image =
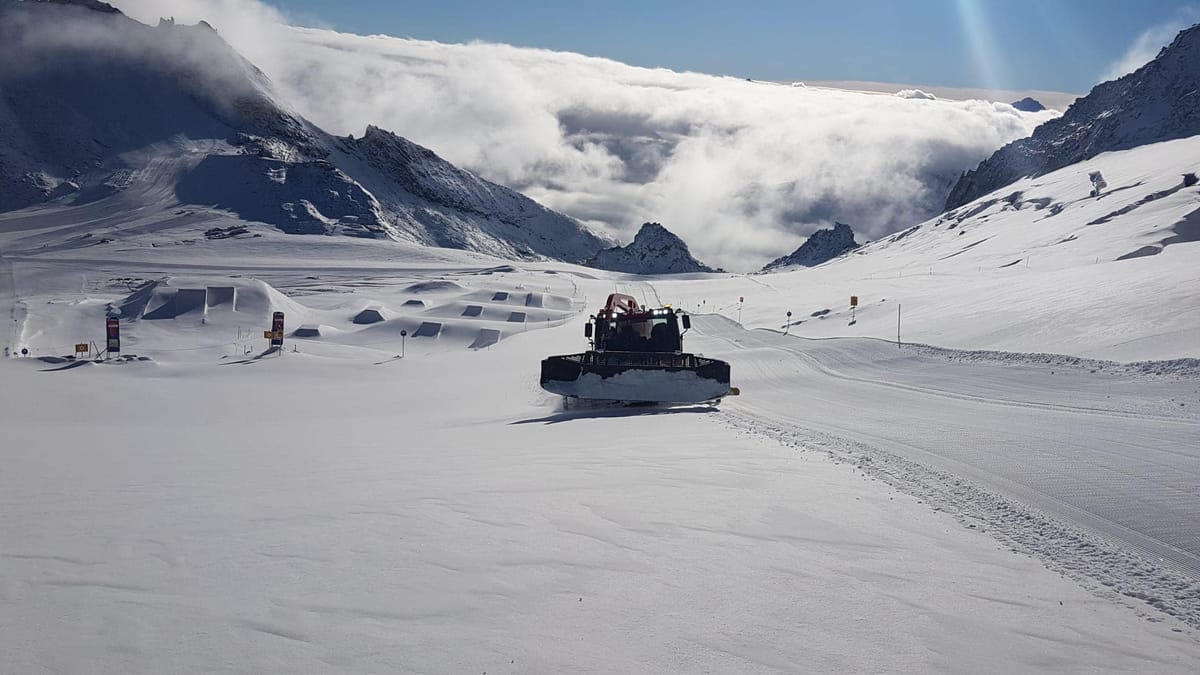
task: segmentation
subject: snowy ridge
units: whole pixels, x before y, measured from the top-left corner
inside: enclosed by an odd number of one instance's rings
[[[385,219],[409,224],[407,232],[428,245],[477,251],[514,259],[549,258],[579,263],[590,250],[607,242],[568,217],[548,209],[521,194],[453,166],[429,150],[387,131],[370,125],[362,138],[339,139],[339,149],[344,151],[347,158],[365,164],[372,171],[356,171],[378,200]]]
[[[568,217],[552,212],[519,194],[454,167],[426,149],[371,126],[362,139],[332,137],[286,109],[273,97],[267,77],[238,55],[208,25],[184,26],[168,22],[150,28],[118,13],[94,12],[82,6],[5,1],[0,29],[0,142],[0,211],[11,211],[49,200],[57,207],[81,207],[81,220],[99,203],[118,200],[124,210],[194,206],[230,211],[243,220],[266,223],[293,234],[337,234],[388,239],[490,253],[512,259],[558,259],[579,262],[607,242]]]
[[[584,264],[592,267],[634,274],[675,274],[705,272],[719,272],[723,270],[710,268],[694,258],[683,240],[658,223],[645,223],[639,230],[633,241],[625,247],[617,246],[599,251]]]
[[[763,267],[762,272],[773,271],[792,266],[809,267],[819,265],[853,250],[859,246],[849,225],[842,223],[835,223],[834,227],[815,231],[794,253],[776,259]]]
[[[1122,362],[1198,358],[1200,299],[1192,290],[1200,253],[1200,185],[1188,185],[1183,176],[1200,164],[1200,136],[1107,153],[1046,175],[1021,181],[898,233],[864,245],[849,254],[817,267],[801,268],[724,283],[697,281],[657,284],[665,301],[697,311],[706,306],[734,317],[739,308],[745,325],[775,328],[808,337],[866,336],[896,341],[898,313],[903,341],[960,349],[1059,354]],[[1096,198],[1088,175],[1100,170],[1110,185]],[[849,306],[851,295],[859,297],[856,309]]]
[[[1030,137],[1005,145],[973,170],[966,172],[955,185],[946,201],[946,210],[953,209],[1024,177],[1039,175],[1092,158],[1104,152],[1128,149],[1142,145],[1200,134],[1200,107],[1196,100],[1200,86],[1200,24],[1182,32],[1148,64],[1119,79],[1097,85],[1088,95],[1078,99],[1061,117],[1042,123]]]

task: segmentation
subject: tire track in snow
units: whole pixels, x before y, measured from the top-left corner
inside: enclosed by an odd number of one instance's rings
[[[0,302],[0,306],[5,308],[4,314],[8,317],[7,325],[5,329],[7,336],[3,342],[2,348],[5,355],[13,356],[20,351],[27,312],[24,302],[19,297],[17,292],[15,272],[11,260],[0,254]]]
[[[913,375],[883,363],[870,364],[871,348],[858,348],[853,340],[810,342],[759,331],[749,332],[717,318],[698,317],[699,338],[727,343],[741,353],[723,354],[733,365],[735,379],[746,393],[726,403],[721,414],[732,426],[764,433],[790,444],[823,449],[885,481],[951,511],[970,526],[984,528],[1016,550],[1038,555],[1047,565],[1101,591],[1137,599],[1200,629],[1200,447],[1200,422],[1122,409],[1129,400],[1112,401],[1112,408],[1049,401],[1073,395],[1057,381],[1033,379],[1026,385],[979,383],[980,394],[971,392],[975,382],[998,368],[948,362],[919,355],[900,356],[947,375],[948,389],[902,379]],[[847,354],[863,358],[867,373],[852,374],[839,370]],[[1146,381],[1146,387],[1187,388],[1195,384]]]

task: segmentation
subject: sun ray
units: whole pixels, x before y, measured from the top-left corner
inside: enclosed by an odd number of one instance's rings
[[[987,18],[984,3],[980,0],[955,0],[959,19],[971,51],[971,55],[975,72],[980,81],[979,85],[988,89],[1007,89],[1009,84],[1004,63],[996,47]]]

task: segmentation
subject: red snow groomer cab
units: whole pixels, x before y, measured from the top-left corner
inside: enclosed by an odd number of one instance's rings
[[[668,307],[653,309],[640,307],[633,296],[616,293],[609,295],[605,306],[585,325],[585,336],[590,339],[591,350],[578,354],[551,356],[542,361],[540,383],[545,390],[570,398],[627,402],[668,403],[692,403],[718,400],[737,391],[730,388],[730,365],[726,362],[683,352],[682,335],[691,327],[689,315]]]

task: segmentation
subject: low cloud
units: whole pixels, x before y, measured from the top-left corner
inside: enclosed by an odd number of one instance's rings
[[[919,100],[937,100],[937,97],[933,94],[917,89],[904,89],[899,91],[894,95],[900,98]]]
[[[1115,80],[1138,69],[1155,58],[1160,50],[1172,42],[1179,32],[1200,21],[1200,9],[1193,7],[1187,7],[1179,11],[1176,18],[1143,31],[1134,41],[1120,59],[1113,63],[1103,75],[1101,81]]]
[[[290,18],[261,3],[235,0],[118,0],[114,4],[144,22],[173,14],[179,22],[208,19],[238,50],[266,72],[287,104],[333,133],[359,135],[369,123],[387,128],[433,149],[447,159],[628,241],[643,221],[658,221],[684,238],[700,260],[729,269],[749,271],[796,248],[810,232],[838,221],[851,223],[861,240],[878,238],[936,214],[955,179],[1006,142],[1025,136],[1056,112],[1023,113],[1002,102],[936,100],[768,83],[630,66],[606,59],[497,44],[451,44],[284,26]]]

